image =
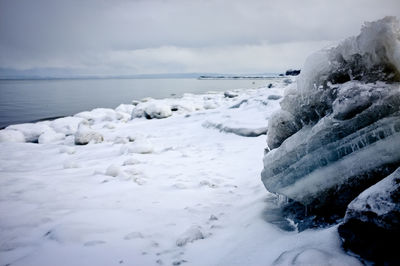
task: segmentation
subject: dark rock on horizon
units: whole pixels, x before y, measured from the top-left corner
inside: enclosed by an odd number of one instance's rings
[[[300,74],[301,70],[296,70],[290,69],[286,71],[285,74],[287,76],[296,76]]]

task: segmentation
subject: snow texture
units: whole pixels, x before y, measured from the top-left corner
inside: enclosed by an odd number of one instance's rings
[[[6,129],[0,131],[0,142],[25,142],[25,139],[24,134],[16,130]]]
[[[43,123],[55,131],[67,135],[63,140],[50,139],[44,144],[1,142],[0,147],[0,265],[78,265],[270,265],[290,262],[307,263],[314,256],[313,263],[321,265],[360,265],[358,261],[342,252],[336,228],[300,232],[285,232],[265,220],[262,214],[268,204],[265,199],[274,195],[265,192],[258,177],[262,169],[262,159],[266,139],[265,135],[249,138],[223,132],[202,126],[205,121],[233,128],[265,128],[272,113],[279,108],[279,100],[267,99],[271,95],[282,95],[286,83],[281,79],[270,79],[265,84],[273,83],[273,88],[235,90],[237,97],[225,97],[223,93],[187,94],[180,98],[141,101],[134,105],[119,105],[118,110],[102,109],[84,112],[70,118]],[[169,106],[173,115],[163,119],[147,119],[143,116],[125,120],[125,116],[142,108],[145,102]],[[10,130],[38,138],[45,132],[37,128],[43,124],[29,124],[22,127],[0,131],[5,136]],[[80,143],[104,140],[94,145],[74,145],[76,135]],[[78,130],[77,121],[82,120]]]

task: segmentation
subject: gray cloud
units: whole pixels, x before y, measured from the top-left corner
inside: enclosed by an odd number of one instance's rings
[[[238,1],[207,0],[201,1],[159,0],[150,1],[104,0],[59,1],[55,0],[0,0],[0,68],[75,68],[87,73],[122,73],[127,74],[205,71],[226,72],[256,72],[279,71],[289,67],[300,67],[308,53],[327,45],[330,41],[336,41],[357,33],[363,22],[378,19],[386,15],[400,16],[400,2],[396,0],[361,0],[349,1],[345,0],[329,1],[315,0],[293,1]]]

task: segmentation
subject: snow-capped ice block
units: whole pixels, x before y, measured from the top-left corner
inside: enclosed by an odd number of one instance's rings
[[[172,115],[172,113],[171,109],[168,105],[152,103],[145,107],[144,111],[147,118],[155,118],[159,119],[168,117]]]
[[[75,134],[78,129],[79,124],[85,119],[78,117],[64,117],[55,120],[50,123],[50,127],[51,127],[58,133],[62,133],[66,135],[71,135]]]
[[[8,129],[3,129],[5,130],[0,130],[0,142],[21,142],[21,143],[25,142],[25,138],[23,134],[20,131]]]
[[[91,111],[87,111],[81,112],[73,116],[75,117],[82,118],[88,121],[92,124],[102,122],[109,122],[117,120],[124,120],[128,121],[130,118],[129,114],[128,114],[121,112],[116,111],[112,109],[106,108],[96,108]]]
[[[195,225],[186,230],[176,241],[176,245],[179,247],[181,247],[198,240],[206,238],[205,237],[202,227]]]
[[[360,255],[365,259],[372,261],[380,265],[400,265],[400,260],[397,245],[393,245],[400,237],[400,168],[387,177],[363,192],[355,199],[350,203],[347,209],[344,223],[339,226],[338,230],[343,242],[343,247],[348,250]]]
[[[381,20],[365,24],[359,36],[348,39],[335,48],[324,50],[313,55],[308,59],[298,79],[297,86],[293,84],[288,87],[281,103],[281,110],[269,121],[268,128],[267,141],[270,151],[265,154],[262,180],[267,190],[284,195],[306,206],[307,215],[329,216],[333,223],[335,219],[343,217],[347,204],[360,193],[386,176],[400,165],[400,28],[396,18],[388,17]]]
[[[130,104],[121,104],[114,110],[121,113],[125,113],[129,115],[130,116],[135,106],[136,105]]]
[[[132,117],[146,117],[147,119],[151,119],[155,118],[160,119],[168,117],[172,115],[171,107],[163,102],[162,100],[157,100],[149,99],[148,101],[138,104],[132,111]]]
[[[25,123],[23,124],[9,125],[6,129],[19,131],[24,135],[26,142],[30,142],[37,143],[40,135],[52,129],[46,124],[44,123]]]
[[[99,133],[93,130],[88,126],[86,125],[81,123],[79,126],[78,130],[75,135],[75,144],[78,145],[85,145],[91,143],[99,143],[103,141],[104,139],[104,137]]]

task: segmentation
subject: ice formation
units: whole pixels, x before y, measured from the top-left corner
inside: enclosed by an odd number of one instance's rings
[[[347,250],[362,256],[364,259],[373,261],[383,265],[398,265],[400,262],[397,245],[392,244],[397,242],[400,236],[399,227],[400,229],[400,167],[389,176],[363,192],[349,204],[343,224],[339,226],[338,230],[340,235],[343,240],[343,247]]]
[[[79,126],[78,130],[75,135],[75,144],[78,145],[85,145],[91,143],[99,143],[103,141],[104,137],[99,133],[93,130],[87,125],[85,123],[81,123]]]
[[[400,29],[398,21],[393,17],[387,17],[381,20],[365,24],[359,36],[347,39],[337,47],[321,51],[309,57],[296,83],[289,86],[281,103],[281,110],[269,121],[267,139],[270,152],[265,155],[262,179],[267,190],[285,195],[289,198],[301,203],[310,210],[309,215],[314,214],[325,216],[333,215],[332,222],[344,215],[346,205],[362,191],[389,174],[400,165]]]

